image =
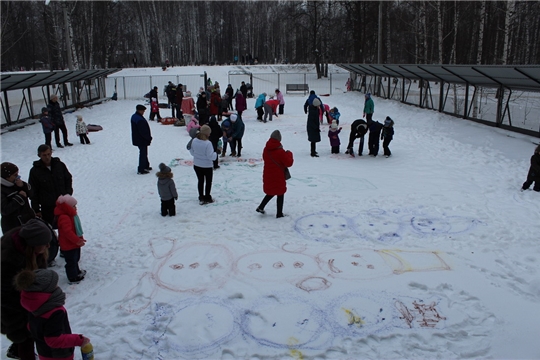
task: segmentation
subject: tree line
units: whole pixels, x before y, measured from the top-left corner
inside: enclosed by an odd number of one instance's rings
[[[540,1],[257,1],[66,1],[53,0],[49,1],[1,1],[1,48],[2,70],[76,69],[162,66],[167,59],[171,65],[227,64],[255,60],[259,63],[336,63],[471,64],[539,64],[540,57]]]

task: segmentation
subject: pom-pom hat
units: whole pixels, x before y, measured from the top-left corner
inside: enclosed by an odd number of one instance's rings
[[[171,168],[164,164],[165,163],[161,163],[160,162],[159,167],[160,172],[166,174],[164,173],[169,173],[171,172]]]
[[[49,244],[52,238],[51,228],[46,224],[42,221],[35,219],[31,219],[26,223],[22,226],[19,232],[19,236],[23,238],[28,246],[40,246]]]
[[[74,207],[77,205],[77,201],[75,198],[68,194],[64,195],[59,196],[56,202],[57,206],[59,204],[65,203],[72,207]]]
[[[9,178],[12,175],[19,171],[18,167],[14,164],[9,162],[5,162],[0,165],[1,171],[1,177],[5,179]]]

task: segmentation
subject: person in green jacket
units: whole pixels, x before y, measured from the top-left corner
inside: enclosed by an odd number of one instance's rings
[[[365,103],[363,111],[363,117],[365,117],[368,125],[369,126],[372,121],[372,117],[374,112],[374,103],[372,99],[371,98],[371,93],[366,93],[365,96]]]

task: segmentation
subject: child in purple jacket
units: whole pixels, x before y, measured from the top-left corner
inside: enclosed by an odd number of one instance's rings
[[[333,120],[328,132],[328,136],[330,140],[331,149],[331,153],[334,154],[339,154],[340,150],[340,142],[339,133],[341,132],[342,128],[342,127],[337,128],[337,121]]]

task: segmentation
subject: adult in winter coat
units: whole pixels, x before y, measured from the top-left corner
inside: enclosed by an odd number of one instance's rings
[[[263,93],[260,94],[256,100],[255,105],[256,106],[254,106],[257,111],[257,120],[258,120],[262,121],[263,119],[264,112],[263,107],[264,106],[267,94],[263,92]]]
[[[367,121],[368,125],[370,125],[374,111],[374,103],[371,97],[371,93],[366,93],[365,96],[365,103],[363,111],[363,117],[365,117]]]
[[[199,204],[202,205],[215,202],[211,195],[211,191],[213,178],[213,161],[217,159],[217,154],[214,150],[212,143],[208,140],[211,133],[211,128],[207,125],[201,126],[201,128],[195,139],[194,138],[190,150],[190,152],[193,157],[194,170],[197,176],[198,184]]]
[[[214,89],[211,93],[210,104],[210,115],[213,115],[218,116],[218,121],[221,119],[219,115],[219,111],[221,102],[222,100],[220,95],[219,92]]]
[[[34,271],[24,270],[16,276],[16,286],[21,292],[21,305],[29,312],[28,327],[35,341],[38,354],[40,359],[74,359],[74,346],[81,347],[89,343],[89,339],[80,334],[72,334],[66,309],[64,307],[66,295],[58,285],[58,275],[55,271],[46,269],[39,269]]]
[[[1,216],[2,214],[1,223],[2,233],[5,234],[10,230],[22,225],[31,219],[35,218],[35,214],[30,206],[29,199],[31,192],[31,186],[20,179],[18,167],[14,164],[7,162],[0,164],[1,174]]]
[[[236,110],[239,116],[241,116],[244,110],[245,111],[247,108],[247,104],[246,99],[242,93],[243,92],[237,91],[236,96],[235,94],[236,106]]]
[[[240,88],[240,92],[241,92],[245,100],[246,98],[247,100],[247,94],[248,90],[246,85],[244,81],[242,81],[241,84]]]
[[[30,196],[32,208],[38,217],[40,217],[51,225],[53,225],[54,213],[57,198],[61,195],[69,194],[73,195],[72,176],[67,167],[58,157],[52,157],[52,150],[47,145],[43,144],[38,147],[38,156],[40,160],[34,161],[33,166],[30,171],[28,181],[33,191]]]
[[[277,118],[278,117],[277,113],[279,104],[279,100],[271,98],[265,102],[263,107],[264,111],[263,123],[264,122],[265,124],[269,115],[269,121],[272,121],[272,117],[274,114]]]
[[[528,189],[532,185],[533,181],[535,184],[533,188],[534,191],[540,192],[540,145],[537,146],[533,155],[531,158],[530,163],[531,163],[530,168],[528,172],[527,179],[522,186],[522,191]]]
[[[307,123],[307,128],[308,140],[311,145],[311,157],[318,157],[318,153],[316,151],[316,143],[321,141],[320,133],[320,129],[319,114],[320,110],[325,111],[321,100],[316,95],[312,89],[309,96],[304,105],[304,112],[308,114]]]
[[[384,155],[387,157],[391,156],[391,152],[389,148],[389,145],[393,138],[394,132],[394,127],[393,129],[394,122],[388,115],[385,120],[384,125],[382,130],[381,139],[383,142]]]
[[[210,134],[209,139],[213,146],[214,150],[217,154],[220,154],[222,150],[222,145],[220,145],[220,141],[223,135],[223,131],[215,116],[211,116],[208,125],[211,130]],[[220,168],[219,163],[218,157],[217,156],[213,163],[213,168],[216,169]]]
[[[32,219],[20,227],[15,228],[3,235],[1,239],[1,313],[1,332],[13,343],[8,350],[8,354],[15,355],[24,360],[35,360],[34,349],[34,341],[27,328],[28,318],[28,312],[21,305],[20,293],[13,285],[14,278],[23,269],[33,270],[47,268],[48,248],[54,232],[45,222],[39,219]]]
[[[65,146],[72,146],[73,144],[68,142],[68,133],[67,129],[60,105],[58,102],[58,96],[53,94],[50,98],[50,101],[48,106],[49,110],[49,114],[52,120],[55,125],[54,131],[56,144],[59,149],[64,147],[60,142],[60,137],[59,133],[62,131],[63,138]]]
[[[276,96],[276,98],[279,102],[279,115],[282,115],[284,112],[284,107],[285,103],[284,98],[282,92],[278,89],[275,90]]]
[[[256,211],[264,215],[265,211],[264,208],[273,197],[277,195],[277,209],[276,218],[280,218],[284,216],[283,212],[284,196],[287,190],[284,169],[291,167],[294,161],[292,152],[284,150],[281,141],[282,137],[278,129],[272,132],[272,133],[263,151],[263,159],[264,163],[263,174],[263,189],[265,196]]]
[[[47,107],[43,107],[41,112],[42,112],[40,120],[40,122],[42,125],[43,132],[45,136],[45,144],[52,148],[52,143],[51,145],[52,137],[52,132],[53,132],[55,128],[55,124],[54,123],[49,115],[49,108]]]
[[[221,122],[222,136],[223,148],[222,150],[221,157],[225,157],[226,156],[227,148],[227,144],[231,142],[231,156],[234,156],[232,152],[232,122],[230,118],[226,118]]]
[[[369,136],[368,143],[369,151],[369,155],[373,156],[377,156],[378,155],[379,147],[379,140],[383,126],[383,124],[382,124],[377,121],[372,121],[369,126]]]
[[[181,118],[183,116],[182,109],[181,111],[184,96],[183,85],[184,84],[179,83],[176,88],[176,93],[175,95],[176,99],[175,99],[177,114],[176,113],[177,118]]]
[[[175,112],[177,108],[176,95],[177,90],[176,85],[174,85],[170,80],[166,89],[166,93],[168,100],[172,113],[172,117],[175,117]]]
[[[228,84],[227,89],[226,87],[225,93],[228,97],[227,96],[228,105],[226,109],[223,111],[232,110],[233,110],[232,101],[234,97],[234,89],[233,89],[231,84]]]
[[[136,107],[136,112],[132,115],[131,119],[132,141],[132,145],[139,147],[139,160],[137,172],[139,174],[148,174],[152,170],[148,158],[148,146],[150,146],[152,139],[150,128],[146,119],[144,118],[145,106],[139,104]]]
[[[245,129],[245,125],[243,122],[242,117],[235,114],[230,114],[230,118],[232,125],[232,134],[231,139],[232,137],[231,148],[231,156],[241,157],[242,144],[242,140],[244,133]]]
[[[207,97],[206,91],[202,91],[199,95],[196,104],[197,109],[199,116],[199,123],[201,126],[206,124],[208,123],[209,113]]]
[[[364,137],[368,130],[368,125],[365,120],[361,119],[356,119],[351,125],[351,130],[348,143],[346,152],[345,153],[350,155],[354,157],[354,150],[353,148],[355,139],[360,138],[360,141],[358,151],[358,156],[362,156],[364,144]]]

